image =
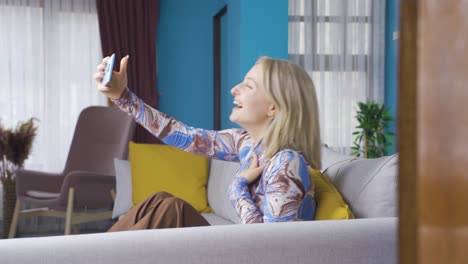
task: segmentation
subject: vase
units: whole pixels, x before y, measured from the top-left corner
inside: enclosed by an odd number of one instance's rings
[[[3,237],[6,238],[8,237],[9,231],[13,216],[16,202],[16,184],[14,180],[9,179],[3,181]]]

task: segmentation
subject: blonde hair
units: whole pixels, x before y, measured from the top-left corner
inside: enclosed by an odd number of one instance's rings
[[[310,166],[315,169],[321,169],[321,145],[319,119],[317,102],[314,84],[307,72],[300,66],[289,61],[261,57],[256,63],[262,65],[263,75],[263,82],[266,94],[270,97],[276,108],[275,115],[263,138],[263,145],[265,149],[265,156],[269,158],[273,157],[276,153],[285,148],[289,148],[299,152],[305,159]]]

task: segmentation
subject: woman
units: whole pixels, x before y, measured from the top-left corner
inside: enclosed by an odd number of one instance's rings
[[[230,129],[219,131],[213,131],[189,127],[157,110],[150,107],[127,89],[127,75],[126,70],[129,57],[122,58],[120,72],[115,72],[110,83],[106,86],[101,85],[107,58],[98,66],[95,78],[98,83],[98,90],[107,96],[119,107],[130,114],[151,133],[166,143],[186,151],[212,158],[240,162],[240,170],[234,177],[229,188],[229,197],[243,223],[259,223],[278,222],[314,219],[316,206],[313,196],[313,185],[307,166],[317,169],[321,168],[320,138],[317,102],[313,83],[308,74],[298,65],[288,61],[261,57],[246,75],[243,82],[231,89],[235,105],[230,116],[230,120],[240,125],[243,129]],[[155,194],[135,207],[113,226],[110,231],[138,229],[208,225],[207,221],[187,203],[166,193]]]

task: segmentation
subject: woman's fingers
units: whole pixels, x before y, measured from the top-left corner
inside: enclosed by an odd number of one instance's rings
[[[109,56],[106,57],[102,59],[102,63],[97,66],[97,70],[99,73],[100,71],[103,76],[104,74],[104,72],[107,65],[107,62],[109,58]]]
[[[265,167],[266,165],[266,163],[263,164],[255,168],[254,169],[257,174],[257,176],[259,176]]]
[[[100,79],[102,80],[104,76],[104,71],[97,71],[94,75],[94,79],[96,80]]]
[[[129,59],[129,55],[126,55],[125,57],[121,59],[119,74],[120,73],[126,74],[127,70],[127,67]]]
[[[109,88],[105,86],[99,85],[98,88],[99,91],[102,92],[106,92],[110,91],[110,88]]]
[[[254,152],[252,155],[252,161],[249,167],[249,169],[253,169],[251,170],[257,169],[254,171],[259,171],[261,172],[266,165],[268,163],[263,163],[263,164],[259,166],[259,162],[258,157]]]
[[[105,64],[99,64],[97,67],[97,71],[102,71],[103,73],[106,66]]]
[[[252,161],[250,165],[251,170],[252,169],[258,167],[258,158],[255,152],[254,154],[253,152],[252,157]]]
[[[259,166],[259,162],[258,157],[254,152],[252,155],[252,160],[250,165],[249,168],[244,171],[239,175],[243,177],[250,183],[252,182],[260,176],[264,168],[266,167],[267,163],[267,162],[264,163]]]
[[[102,63],[96,66],[96,72],[93,77],[97,81],[98,85],[98,90],[111,99],[118,99],[127,86],[127,76],[125,71],[128,60],[128,55],[123,60],[124,67],[118,72],[114,70],[111,81],[104,86],[102,84],[104,78],[106,66],[108,61],[110,57],[103,58]]]
[[[94,79],[100,83],[101,83],[103,78],[101,73],[99,72],[95,74],[94,75]]]

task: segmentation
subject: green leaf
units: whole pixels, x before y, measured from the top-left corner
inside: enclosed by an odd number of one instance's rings
[[[354,144],[353,149],[355,153],[358,149],[360,153],[366,153],[368,158],[375,157],[379,157],[387,154],[387,146],[392,146],[393,140],[390,136],[394,136],[394,132],[390,131],[390,125],[393,120],[390,109],[386,109],[385,104],[380,104],[375,101],[371,101],[367,100],[366,102],[357,102],[357,107],[355,107],[357,124],[356,129],[361,131],[355,131],[351,134],[354,136]]]

